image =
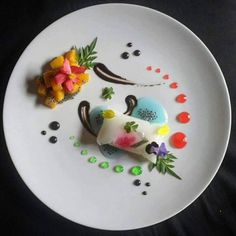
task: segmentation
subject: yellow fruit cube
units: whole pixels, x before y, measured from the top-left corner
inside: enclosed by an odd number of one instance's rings
[[[59,91],[63,89],[63,88],[61,84],[56,84],[54,80],[52,78],[51,83],[51,84],[53,91]]]
[[[63,66],[64,61],[64,57],[63,56],[59,56],[57,57],[50,62],[50,65],[52,69],[58,68]]]
[[[55,99],[54,97],[50,96],[48,98],[47,96],[44,102],[45,105],[53,109],[54,108],[56,107],[58,103]]]
[[[65,96],[65,92],[62,90],[58,90],[60,91],[54,91],[53,94],[54,97],[57,102],[59,102],[63,100]]]
[[[47,92],[46,86],[42,84],[39,84],[38,87],[37,91],[40,96],[46,96]]]
[[[78,64],[78,54],[76,49],[72,49],[66,53],[65,58],[67,58],[72,66],[73,63],[74,64]]]
[[[83,84],[88,82],[90,78],[90,75],[87,73],[82,73],[84,74],[79,74],[78,76],[79,80],[81,80]]]

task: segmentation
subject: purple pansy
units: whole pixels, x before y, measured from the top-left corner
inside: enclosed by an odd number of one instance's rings
[[[154,154],[158,157],[165,157],[168,152],[166,148],[165,143],[161,143],[160,147],[156,142],[152,142],[152,143],[147,145],[146,148],[146,152],[149,154]]]

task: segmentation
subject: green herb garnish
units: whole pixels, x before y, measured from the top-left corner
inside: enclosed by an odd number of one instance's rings
[[[132,145],[131,147],[135,148],[140,146],[148,142],[149,141],[145,138],[140,141]]]
[[[128,134],[129,133],[132,131],[136,132],[136,131],[138,127],[138,123],[137,125],[135,121],[130,121],[132,122],[126,122],[125,126],[124,127],[124,128]]]
[[[174,165],[170,164],[174,162],[174,159],[177,159],[174,155],[170,154],[166,154],[166,156],[164,157],[157,157],[155,165],[153,162],[149,167],[150,171],[151,170],[156,167],[156,168],[160,173],[165,174],[167,173],[171,175],[176,178],[181,180],[181,177],[176,174],[172,169],[174,168]]]
[[[109,87],[105,87],[102,92],[102,98],[106,99],[110,99],[113,97],[111,96],[115,94],[115,93],[112,87],[108,88]]]
[[[85,46],[87,47],[82,47],[78,49],[78,64],[81,65],[86,66],[88,70],[89,69],[95,65],[94,61],[97,57],[96,56],[97,52],[95,51],[94,50],[96,45],[97,39],[96,37],[91,43],[92,44]]]

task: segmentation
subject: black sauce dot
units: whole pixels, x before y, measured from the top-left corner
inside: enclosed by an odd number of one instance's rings
[[[141,180],[137,179],[133,182],[135,186],[140,186],[141,184]]]
[[[55,143],[57,142],[57,137],[53,136],[52,135],[49,139],[49,142],[54,144]]]
[[[145,184],[147,187],[151,186],[150,182],[148,182]]]
[[[46,131],[44,130],[42,131],[41,132],[42,135],[46,135]]]
[[[124,59],[128,59],[129,57],[129,53],[127,52],[123,52],[121,55],[122,58]]]
[[[141,52],[140,50],[135,50],[133,53],[133,55],[138,56],[142,53]]]
[[[132,42],[128,42],[130,43],[127,43],[127,47],[132,47]]]
[[[147,195],[147,192],[145,191],[142,192],[143,195]]]
[[[53,130],[57,130],[61,127],[60,126],[59,122],[55,121],[54,121],[49,124],[49,128]]]

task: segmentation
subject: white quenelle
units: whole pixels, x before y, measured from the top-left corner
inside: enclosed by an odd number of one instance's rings
[[[103,124],[98,134],[97,139],[97,143],[100,145],[108,144],[130,152],[138,154],[152,162],[156,162],[156,155],[152,154],[148,154],[146,151],[146,146],[151,143],[155,141],[159,145],[165,141],[165,135],[169,132],[169,128],[167,124],[152,124],[147,121],[142,120],[134,117],[117,112],[113,110],[106,110],[103,114],[104,119]]]

